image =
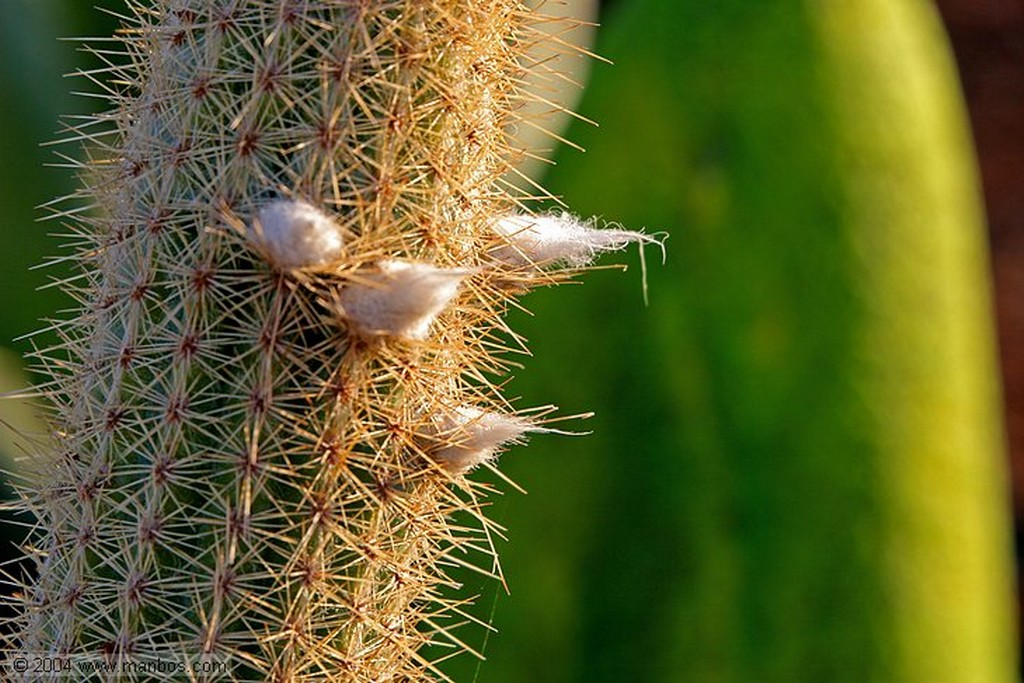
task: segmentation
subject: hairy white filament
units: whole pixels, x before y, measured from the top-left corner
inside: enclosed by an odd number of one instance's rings
[[[507,214],[496,219],[492,225],[493,229],[502,239],[502,243],[490,250],[490,255],[497,260],[512,267],[532,266],[541,267],[562,264],[578,267],[589,265],[600,253],[622,249],[633,243],[658,243],[655,237],[639,232],[620,229],[599,229],[592,226],[593,221],[582,221],[576,217],[564,212],[557,215],[539,215]]]
[[[343,289],[339,297],[339,311],[356,333],[373,336],[388,336],[411,340],[422,340],[428,337],[431,324],[457,294],[462,281],[472,270],[439,268],[428,263],[394,260],[385,260],[377,263],[378,271],[364,277],[364,283],[352,284]]]
[[[464,473],[494,458],[501,447],[521,439],[527,432],[542,432],[547,430],[536,426],[524,418],[483,411],[477,408],[464,406],[440,419],[435,438],[440,444],[434,451],[435,458],[445,469],[454,474]]]
[[[285,270],[322,265],[338,258],[341,254],[344,242],[341,229],[335,221],[317,208],[302,200],[281,199],[272,202],[262,208],[250,229],[250,233],[255,242],[262,247],[268,258],[275,267]]]

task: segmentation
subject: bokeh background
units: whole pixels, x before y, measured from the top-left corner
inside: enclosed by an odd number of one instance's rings
[[[513,326],[531,340],[533,355],[511,387],[525,405],[556,403],[566,415],[595,410],[586,439],[541,437],[503,457],[503,469],[530,494],[510,492],[494,501],[494,514],[510,529],[502,561],[511,593],[467,576],[468,586],[481,592],[477,612],[500,633],[470,635],[489,661],[454,663],[456,680],[489,682],[790,681],[891,680],[872,676],[892,625],[871,621],[884,590],[872,578],[872,541],[861,537],[876,464],[828,451],[855,419],[829,413],[834,350],[846,343],[857,302],[847,299],[844,279],[826,267],[838,246],[821,235],[846,223],[825,188],[843,173],[843,153],[814,146],[834,135],[828,115],[811,96],[822,49],[807,32],[800,2],[669,0],[615,0],[602,3],[596,51],[617,63],[594,65],[579,111],[602,128],[573,123],[567,135],[589,151],[560,150],[545,183],[577,212],[672,235],[666,264],[648,252],[650,305],[643,304],[637,254],[621,256],[629,271],[600,270],[587,276],[585,286],[537,292],[526,301],[534,316],[514,315]],[[96,88],[60,74],[97,65],[73,37],[107,35],[117,26],[118,0],[0,0],[0,219],[0,391],[26,384],[20,360],[32,341],[18,340],[66,304],[58,290],[40,289],[62,268],[29,269],[60,252],[59,225],[38,222],[40,204],[71,190],[74,180],[45,142],[58,136],[58,116],[96,111],[100,101],[69,92]],[[1024,516],[1024,196],[1024,0],[942,0],[933,6],[948,32],[965,98],[953,87],[940,103],[954,122],[968,107],[987,221],[1000,358],[1010,484],[987,490],[996,507]],[[0,402],[0,419],[31,432],[31,412],[15,401]],[[971,158],[953,162],[968,185],[976,181]],[[1017,604],[991,567],[996,599]],[[0,434],[2,458],[18,452],[17,439]],[[5,556],[19,530],[6,526]],[[967,676],[928,680],[1002,681]],[[870,17],[849,31],[873,30]],[[996,527],[993,544],[1011,543]],[[842,468],[822,467],[834,455]],[[961,515],[953,498],[946,513]],[[939,72],[948,54],[933,58]]]

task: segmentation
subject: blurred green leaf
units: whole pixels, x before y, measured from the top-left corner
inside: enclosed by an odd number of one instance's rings
[[[608,17],[598,50],[617,64],[598,67],[580,110],[602,127],[577,126],[568,136],[588,149],[586,156],[564,149],[548,184],[576,211],[671,234],[668,266],[650,269],[651,306],[641,308],[637,278],[606,271],[589,274],[583,287],[537,292],[526,299],[534,317],[515,316],[511,326],[530,337],[534,356],[514,384],[528,404],[554,402],[569,413],[597,409],[586,441],[540,438],[505,457],[503,467],[532,494],[507,503],[512,541],[503,553],[514,597],[499,604],[480,681],[912,682],[1011,681],[1009,543],[981,220],[964,120],[950,60],[932,7],[918,0],[790,0],[770,3],[633,0]]]
[[[0,283],[6,298],[0,309],[0,345],[11,344],[13,339],[41,328],[40,318],[54,314],[58,308],[68,306],[68,299],[56,289],[37,290],[54,278],[63,277],[69,270],[57,266],[35,271],[29,269],[58,254],[61,241],[51,234],[68,232],[57,222],[37,222],[49,213],[36,207],[72,191],[75,180],[71,171],[44,166],[63,162],[52,147],[41,146],[62,136],[60,117],[95,110],[100,103],[71,95],[71,90],[97,91],[84,80],[63,78],[77,66],[95,68],[96,62],[74,52],[78,48],[75,36],[102,35],[112,30],[113,18],[92,7],[97,4],[114,7],[120,4],[109,0],[99,3],[62,0],[6,0],[0,3],[0,87],[8,95],[0,112],[0,146],[5,164],[0,165],[0,209],[5,235],[4,255],[0,260]],[[62,153],[77,157],[81,151],[78,142],[56,148]],[[21,352],[31,348],[24,341],[13,346]],[[58,42],[61,37],[71,38],[66,42]]]

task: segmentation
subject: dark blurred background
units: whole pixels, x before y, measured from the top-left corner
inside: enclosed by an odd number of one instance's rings
[[[1015,507],[1018,562],[1020,566],[1022,529],[1024,522],[1024,131],[1024,0],[939,0],[938,4],[953,46],[968,108],[980,169],[989,231],[995,292],[995,301]]]
[[[527,498],[511,492],[495,502],[495,514],[512,529],[503,560],[513,596],[481,584],[481,614],[501,632],[483,646],[490,662],[461,664],[460,679],[501,682],[718,680],[712,673],[679,680],[671,649],[695,633],[727,628],[726,607],[678,606],[686,604],[678,578],[697,571],[728,572],[728,566],[694,569],[685,552],[700,527],[685,521],[661,521],[653,534],[646,528],[681,496],[699,498],[703,493],[685,486],[717,475],[695,470],[701,464],[673,462],[673,430],[658,428],[679,418],[660,404],[644,402],[644,383],[700,370],[669,357],[679,340],[661,339],[652,344],[666,357],[651,359],[651,345],[632,344],[625,335],[618,350],[581,354],[589,340],[547,331],[553,316],[574,332],[644,320],[643,316],[674,315],[657,285],[671,276],[673,264],[652,267],[651,308],[643,310],[634,253],[629,255],[630,273],[594,273],[595,284],[540,293],[528,303],[538,316],[514,321],[536,344],[537,363],[547,374],[514,384],[531,403],[557,402],[567,415],[591,409],[590,395],[622,393],[621,415],[597,415],[594,442],[540,440],[505,457],[504,468],[531,493]],[[98,101],[68,95],[71,90],[96,91],[81,79],[60,78],[80,65],[97,66],[72,38],[110,34],[117,18],[92,7],[117,11],[117,0],[0,0],[0,89],[7,97],[0,113],[0,211],[6,231],[0,258],[0,347],[0,391],[24,383],[17,358],[31,349],[31,342],[12,340],[39,327],[38,321],[66,304],[58,291],[36,291],[62,269],[27,270],[58,252],[60,225],[33,222],[43,213],[34,207],[71,190],[75,181],[68,170],[43,167],[60,159],[38,143],[58,137],[58,115],[94,111]],[[1024,514],[1024,287],[1024,0],[941,0],[937,3],[952,42],[971,119],[987,213],[1018,540]],[[662,452],[655,474],[638,473],[648,452],[631,451],[629,442],[608,435],[634,428],[653,434],[644,447]],[[613,59],[623,65],[649,48],[643,40],[615,42]],[[611,32],[633,0],[602,2],[601,21]],[[0,403],[0,418],[29,430],[36,429],[24,408]],[[616,469],[600,461],[613,453],[637,463]],[[9,436],[0,438],[0,447],[9,455],[19,448]],[[705,211],[716,211],[713,181],[709,183]],[[573,181],[556,174],[553,189],[572,188]],[[678,401],[691,407],[692,400],[680,379]],[[614,298],[585,299],[588,286]],[[687,243],[670,239],[669,252],[687,250]],[[607,79],[611,67],[597,66],[594,79]],[[672,232],[672,224],[631,225]],[[603,121],[601,111],[588,110],[585,98],[583,114]],[[642,98],[648,84],[637,83],[632,95]],[[15,528],[5,529],[9,541],[17,537]],[[624,96],[621,107],[638,106]],[[637,309],[623,319],[624,306]],[[638,328],[636,335],[657,333]]]

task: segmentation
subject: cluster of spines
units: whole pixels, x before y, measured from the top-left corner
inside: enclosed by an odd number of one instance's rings
[[[24,583],[14,647],[26,651],[122,659],[148,655],[221,659],[231,666],[209,680],[414,680],[445,675],[422,652],[425,644],[469,650],[454,629],[469,618],[446,572],[453,565],[498,575],[492,538],[500,532],[482,513],[486,487],[462,476],[538,425],[507,406],[491,380],[507,371],[503,312],[510,298],[531,284],[552,282],[600,252],[643,239],[635,233],[600,231],[565,216],[526,217],[506,178],[516,155],[505,134],[523,100],[520,58],[530,41],[541,39],[537,14],[512,0],[132,0],[118,48],[93,50],[109,67],[90,73],[115,104],[110,113],[72,126],[70,138],[86,141],[83,190],[55,214],[73,232],[81,273],[64,285],[78,302],[78,316],[53,324],[62,342],[38,355],[54,410],[56,452],[23,488],[23,508],[40,518],[32,550],[39,561],[38,578]]]

